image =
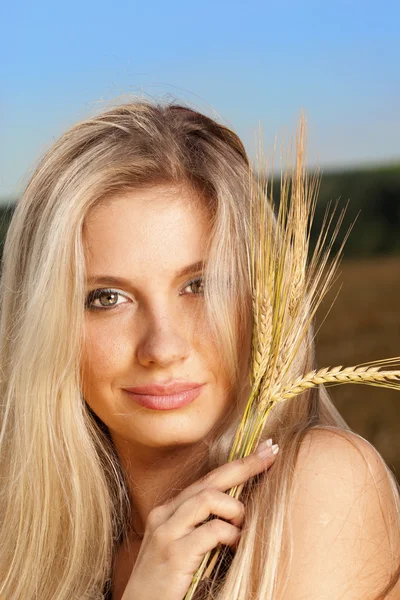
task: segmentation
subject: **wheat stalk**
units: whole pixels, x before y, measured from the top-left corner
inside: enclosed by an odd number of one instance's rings
[[[275,403],[295,396],[301,393],[306,389],[312,388],[321,383],[327,385],[331,384],[360,383],[376,383],[380,385],[384,381],[389,380],[400,381],[400,371],[392,371],[378,372],[379,367],[348,367],[340,371],[343,366],[339,366],[332,369],[327,368],[311,371],[303,377],[300,377],[291,384],[286,386],[279,392],[266,399],[269,402]],[[386,385],[385,387],[392,387],[399,389],[399,384],[394,384],[390,386]],[[261,397],[260,410],[264,406]]]
[[[228,462],[247,456],[256,449],[270,411],[279,402],[290,401],[307,390],[321,384],[329,386],[349,383],[375,385],[400,390],[400,371],[390,368],[400,364],[400,356],[347,367],[327,367],[294,377],[289,372],[300,346],[303,342],[319,305],[332,283],[340,261],[343,248],[354,222],[350,227],[334,259],[328,264],[333,243],[337,236],[347,207],[340,214],[328,245],[326,241],[337,205],[329,217],[330,206],[329,202],[311,261],[308,265],[310,234],[320,183],[319,171],[310,178],[304,167],[306,149],[306,121],[302,114],[296,141],[296,168],[281,168],[280,201],[276,227],[268,217],[267,204],[274,210],[273,183],[269,179],[269,164],[264,165],[262,139],[261,133],[258,159],[257,180],[251,179],[250,246],[248,263],[252,294],[253,330],[249,377],[252,388],[228,458]],[[200,580],[211,575],[221,551],[220,545],[205,555],[193,578],[184,600],[191,600]],[[244,483],[227,490],[227,494],[238,499],[244,487]],[[285,162],[292,160],[290,147]],[[386,366],[388,371],[379,370]],[[261,178],[265,172],[265,182]]]

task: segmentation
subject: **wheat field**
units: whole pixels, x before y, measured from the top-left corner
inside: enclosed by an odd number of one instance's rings
[[[400,355],[400,256],[384,256],[365,259],[344,259],[338,268],[337,279],[321,304],[316,314],[315,325],[316,331],[321,327],[316,336],[316,346],[318,367],[340,365],[351,365]],[[366,385],[341,385],[327,388],[337,407],[350,427],[372,443],[382,455],[400,482],[400,395],[398,391]],[[338,291],[339,293],[331,309],[331,305]]]

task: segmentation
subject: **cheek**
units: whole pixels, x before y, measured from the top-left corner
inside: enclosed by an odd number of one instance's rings
[[[88,325],[85,331],[85,338],[83,342],[83,348],[81,364],[81,378],[84,396],[89,398],[95,391],[97,394],[106,388],[110,388],[113,380],[119,373],[123,371],[125,363],[129,361],[130,349],[125,341],[125,342],[108,328]]]
[[[213,336],[210,328],[204,320],[201,327],[196,326],[196,332],[192,339],[192,347],[194,351],[199,357],[205,367],[216,375],[223,376],[224,363],[221,356],[221,352],[217,341]]]

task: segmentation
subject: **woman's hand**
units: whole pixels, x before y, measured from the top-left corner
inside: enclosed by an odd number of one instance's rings
[[[160,598],[164,600],[182,600],[189,589],[193,576],[207,552],[212,550],[219,544],[236,547],[239,540],[244,517],[244,507],[243,503],[225,493],[229,489],[244,482],[272,465],[276,456],[272,450],[278,447],[264,442],[264,455],[258,454],[258,450],[247,457],[227,463],[211,471],[204,477],[187,487],[169,502],[154,508],[150,513],[146,522],[144,535],[139,553],[123,596],[121,600],[154,600]],[[200,524],[212,514],[231,522],[216,518]]]

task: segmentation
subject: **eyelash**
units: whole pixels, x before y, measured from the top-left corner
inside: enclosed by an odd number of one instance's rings
[[[87,296],[85,302],[85,310],[109,310],[118,306],[120,306],[120,304],[111,305],[108,307],[91,306],[92,302],[104,295],[109,294],[116,294],[123,297],[127,298],[126,294],[123,294],[117,290],[110,288],[102,288],[91,291]],[[194,283],[198,281],[202,281],[203,277],[193,279],[187,283],[184,287],[185,288]],[[203,291],[198,293],[193,293],[188,295],[200,296],[203,295]]]

